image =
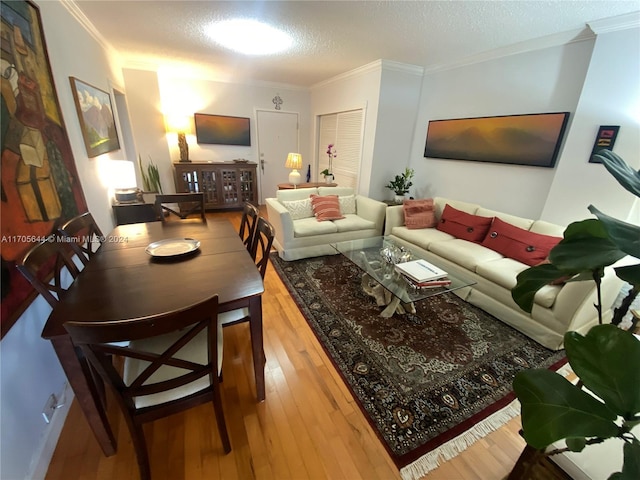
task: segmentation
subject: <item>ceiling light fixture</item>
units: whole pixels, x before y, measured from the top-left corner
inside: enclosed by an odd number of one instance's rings
[[[241,53],[249,55],[268,55],[278,53],[288,49],[293,43],[291,36],[284,32],[268,25],[254,20],[244,19],[236,19],[232,20],[226,20],[212,24],[208,29],[208,35],[216,42],[228,48]]]

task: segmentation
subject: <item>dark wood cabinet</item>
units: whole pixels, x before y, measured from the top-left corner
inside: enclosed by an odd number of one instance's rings
[[[211,162],[183,162],[174,164],[175,174],[175,187],[177,193],[200,192],[205,193],[205,206],[206,210],[219,209],[231,209],[242,208],[245,202],[249,202],[257,206],[259,201],[257,190],[257,163]]]
[[[112,205],[112,207],[117,225],[121,225],[156,221],[158,218],[153,204],[147,203],[121,203]]]

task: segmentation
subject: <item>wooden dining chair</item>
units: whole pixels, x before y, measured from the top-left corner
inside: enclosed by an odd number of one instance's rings
[[[194,214],[198,214],[202,221],[206,223],[204,193],[177,193],[175,194],[162,194],[156,195],[155,206],[157,215],[161,218],[162,222],[166,222],[172,215],[177,217],[182,220],[187,218]],[[177,204],[179,208],[175,209],[174,204]]]
[[[269,253],[271,249],[275,235],[275,230],[271,224],[263,217],[259,217],[256,223],[256,230],[250,250],[251,257],[256,261],[256,265],[263,279],[264,279],[269,261]],[[250,317],[248,307],[244,307],[229,311],[220,313],[218,317],[220,324],[225,327],[249,321]]]
[[[72,247],[84,265],[86,265],[99,248],[104,242],[105,238],[91,213],[87,212],[73,218],[65,223],[58,230],[60,234],[68,238],[74,239],[71,243]]]
[[[218,296],[214,295],[208,299],[180,310],[139,318],[107,322],[68,322],[64,325],[74,343],[80,346],[92,365],[112,388],[117,402],[125,418],[135,450],[142,480],[150,480],[151,472],[147,447],[143,429],[144,424],[208,402],[212,403],[224,451],[229,454],[231,447],[226,427],[220,391],[220,377],[222,358],[222,327],[217,323]],[[117,368],[111,360],[111,356],[123,357],[123,368]],[[129,341],[129,347],[116,346],[114,342]]]
[[[259,218],[259,212],[258,208],[249,202],[246,202],[243,207],[243,211],[241,221],[239,232],[239,235],[250,254],[252,245],[258,218]],[[255,256],[252,256],[255,261]]]
[[[78,276],[79,270],[73,259],[75,251],[70,242],[54,241],[44,240],[30,248],[16,263],[17,268],[25,278],[29,281],[36,291],[42,295],[53,309],[66,291],[64,271],[67,271],[73,280]]]

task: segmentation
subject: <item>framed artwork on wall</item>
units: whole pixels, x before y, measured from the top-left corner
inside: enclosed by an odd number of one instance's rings
[[[599,127],[589,160],[589,163],[603,163],[593,156],[601,150],[608,150],[612,151],[615,143],[620,126],[615,126],[609,125]]]
[[[197,143],[202,144],[217,144],[226,145],[251,146],[250,125],[250,119],[245,117],[239,117],[194,113],[194,120],[196,132]]]
[[[2,1],[0,11],[1,23],[2,53],[0,60],[3,74],[1,96],[1,225],[2,289],[0,333],[5,334],[37,295],[30,284],[17,270],[16,262],[31,245],[55,232],[62,223],[88,210],[80,183],[62,115],[50,66],[38,7],[30,1]],[[41,272],[44,278],[50,275],[50,270]]]
[[[85,146],[89,157],[94,157],[120,148],[110,94],[73,77],[69,77]]]
[[[429,121],[424,157],[545,167],[554,167],[562,142],[569,116],[568,112],[529,114]]]

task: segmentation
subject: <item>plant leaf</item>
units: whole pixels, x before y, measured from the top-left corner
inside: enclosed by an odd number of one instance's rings
[[[608,150],[601,150],[592,156],[603,163],[605,167],[611,174],[624,188],[638,197],[640,197],[640,172],[634,170],[619,156],[613,152]]]
[[[590,212],[594,214],[602,223],[612,241],[618,248],[626,253],[640,259],[640,227],[617,219],[609,216],[601,212],[591,204],[588,208]]]
[[[623,280],[632,285],[635,289],[640,289],[640,264],[635,264],[637,265],[632,265],[620,267],[616,267],[615,271],[618,277]]]
[[[564,232],[564,237],[550,252],[549,259],[559,270],[569,273],[577,273],[585,271],[598,271],[626,256],[609,237],[603,223],[597,219],[588,219],[570,224]]]
[[[512,288],[511,293],[512,297],[521,309],[530,313],[533,307],[534,299],[536,292],[545,285],[565,275],[565,273],[561,271],[555,266],[551,264],[543,264],[526,269],[517,275],[517,282],[516,286]]]
[[[555,441],[569,437],[593,437],[610,438],[618,435],[619,428],[614,422],[616,415],[601,402],[571,383],[559,374],[543,369],[534,369],[518,372],[512,385],[521,404],[523,435],[527,443],[537,449],[543,449]]]
[[[611,324],[593,326],[585,337],[576,332],[567,332],[564,337],[564,342],[566,353],[572,368],[588,389],[604,401],[609,408],[626,419],[632,419],[640,410],[640,369],[634,367],[640,364],[640,342],[629,332],[622,330]]]
[[[570,451],[575,452],[581,452],[585,448],[586,444],[586,439],[583,437],[572,437],[565,440],[567,447]]]
[[[623,448],[624,460],[622,472],[613,473],[609,478],[609,480],[637,480],[640,476],[640,444],[637,440],[631,443],[625,443]]]

